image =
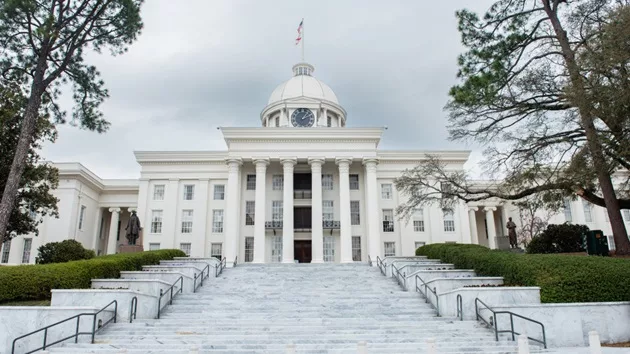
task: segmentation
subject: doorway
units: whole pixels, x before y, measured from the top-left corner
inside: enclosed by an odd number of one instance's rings
[[[311,240],[294,240],[294,258],[300,263],[310,263],[312,259],[312,255]]]

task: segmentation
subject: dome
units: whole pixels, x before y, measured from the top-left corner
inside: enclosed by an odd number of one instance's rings
[[[270,105],[274,103],[289,99],[304,97],[327,101],[339,104],[337,97],[331,88],[327,85],[310,75],[314,71],[314,67],[309,64],[301,63],[293,66],[294,77],[278,86],[272,93],[269,99],[268,104]]]

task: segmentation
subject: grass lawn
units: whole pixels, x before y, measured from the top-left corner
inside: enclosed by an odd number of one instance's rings
[[[27,301],[17,301],[0,304],[0,306],[50,306],[50,300],[31,300]]]

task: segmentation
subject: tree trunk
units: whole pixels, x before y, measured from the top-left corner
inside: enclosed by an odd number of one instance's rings
[[[630,254],[630,243],[622,217],[619,202],[617,199],[597,132],[593,120],[591,105],[586,98],[584,85],[579,68],[575,60],[575,54],[569,43],[566,32],[557,16],[557,12],[553,10],[549,0],[543,0],[544,7],[546,12],[549,17],[562,50],[573,88],[577,97],[575,104],[576,104],[580,115],[582,125],[585,131],[587,140],[587,145],[593,159],[593,164],[597,171],[598,180],[601,188],[612,228],[617,254]]]
[[[0,203],[0,236],[3,242],[11,237],[7,233],[8,222],[12,211],[15,206],[20,181],[25,168],[28,155],[37,125],[43,92],[45,91],[43,79],[46,68],[46,59],[39,61],[34,77],[30,95],[23,119],[20,135],[15,152],[9,175],[2,195],[2,199]]]

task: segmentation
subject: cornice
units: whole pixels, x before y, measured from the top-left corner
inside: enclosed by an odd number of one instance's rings
[[[263,143],[291,143],[295,142],[304,143],[328,143],[351,142],[365,142],[378,144],[383,134],[384,128],[353,128],[331,127],[299,128],[288,127],[258,128],[227,127],[225,128],[220,128],[228,146],[234,142]]]
[[[133,151],[137,162],[141,165],[151,165],[174,164],[178,165],[189,164],[225,164],[225,158],[229,156],[227,151]]]

